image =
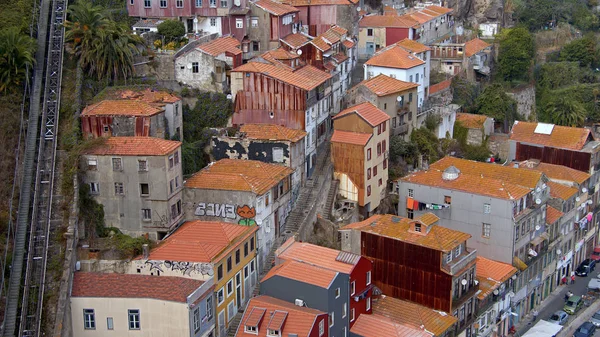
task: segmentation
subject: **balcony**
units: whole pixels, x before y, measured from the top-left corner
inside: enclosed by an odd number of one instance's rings
[[[396,128],[396,132],[399,134],[406,134],[408,131],[408,124],[405,124],[401,125]]]
[[[458,297],[453,296],[452,301],[452,311],[456,310],[462,306],[464,304],[470,299],[474,297],[475,295],[479,290],[479,286],[474,284],[472,284],[470,289],[469,289],[460,296]]]
[[[444,265],[442,268],[452,275],[456,275],[476,259],[476,250],[472,250],[458,259],[454,259],[451,263]]]

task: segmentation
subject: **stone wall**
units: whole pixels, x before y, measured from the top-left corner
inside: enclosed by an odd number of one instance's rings
[[[509,153],[509,138],[508,134],[493,133],[489,138],[488,143],[488,147],[493,154],[498,154],[502,160],[507,160]]]
[[[536,104],[535,95],[535,87],[534,83],[529,85],[525,86],[515,89],[507,94],[517,101],[517,110],[518,114],[522,116],[526,120],[531,120],[532,117],[535,121],[535,102]]]
[[[483,140],[483,131],[480,129],[470,128],[472,129],[468,129],[467,136],[467,144],[472,145],[481,145]]]

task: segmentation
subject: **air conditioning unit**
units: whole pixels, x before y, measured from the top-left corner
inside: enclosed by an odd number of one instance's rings
[[[295,305],[302,307],[304,307],[305,304],[303,300],[299,299],[295,299]]]

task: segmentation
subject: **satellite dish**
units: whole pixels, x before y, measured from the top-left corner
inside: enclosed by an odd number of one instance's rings
[[[544,189],[548,186],[544,183],[542,185],[543,190]]]
[[[361,11],[361,7],[357,7],[357,12],[360,12]]]
[[[193,21],[194,23],[198,23],[198,18],[196,17],[194,17]]]
[[[499,290],[497,289],[496,288],[493,292],[494,295],[498,295],[499,294]]]
[[[537,205],[540,205],[542,201],[540,200],[542,199],[537,198],[535,201]]]
[[[539,231],[541,227],[538,225],[535,226],[536,232],[538,229]]]
[[[464,278],[461,282],[462,285],[466,285],[467,284],[467,280],[465,279]]]
[[[297,55],[302,55],[303,51],[302,53],[302,50],[299,49],[296,51]]]
[[[559,255],[562,253],[560,249],[556,250],[556,253]]]
[[[403,100],[403,96],[398,96],[396,100],[399,102],[401,102]]]
[[[233,99],[232,98],[232,95],[231,94],[227,94],[226,98],[229,100]]]
[[[579,202],[581,200],[580,197],[576,197],[575,201],[576,199],[576,202]]]
[[[583,187],[585,188],[582,188],[582,193],[586,193],[588,191],[587,188]]]
[[[191,69],[192,68],[192,64],[187,64],[187,69]]]
[[[540,187],[537,187],[536,189],[536,193],[537,191],[538,193],[541,191]]]

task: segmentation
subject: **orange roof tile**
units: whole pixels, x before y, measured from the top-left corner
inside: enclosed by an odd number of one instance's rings
[[[323,37],[319,36],[315,38],[310,42],[316,47],[316,48],[322,51],[326,51],[330,49],[331,47],[330,45]]]
[[[402,48],[395,45],[393,45],[383,49],[370,58],[365,64],[368,65],[386,67],[402,69],[407,69],[426,64],[425,62],[418,58],[412,55],[408,52]]]
[[[307,36],[301,33],[294,33],[296,34],[291,34],[280,40],[289,46],[293,48],[299,48],[305,45],[311,41]]]
[[[366,146],[373,134],[359,133],[339,130],[335,130],[330,141],[334,143],[344,143],[363,146]]]
[[[317,327],[322,319],[327,320],[326,313],[311,308],[297,306],[291,303],[264,295],[261,295],[250,299],[237,330],[235,336],[240,337],[266,337],[268,328],[277,325],[281,326],[280,332],[280,336],[287,336],[295,334],[298,336],[308,336],[311,331]],[[257,334],[251,333],[246,333],[244,327],[252,324],[257,324]],[[254,314],[258,317],[262,313],[260,320],[250,316]]]
[[[423,12],[415,12],[407,14],[406,14],[400,17],[404,17],[409,18],[415,21],[419,24],[423,24],[428,22],[434,19],[436,15],[430,15]]]
[[[547,205],[546,212],[546,224],[550,224],[549,225],[553,224],[561,218],[564,214],[564,213],[549,205]]]
[[[359,27],[368,28],[386,27],[407,28],[411,28],[416,26],[419,23],[412,18],[405,16],[375,15],[369,15],[362,18],[359,22]]]
[[[476,258],[476,275],[479,285],[480,292],[478,295],[478,299],[483,299],[492,294],[493,291],[512,276],[517,273],[517,269],[511,265],[497,261],[478,256]]]
[[[177,96],[164,90],[156,90],[152,88],[146,88],[142,90],[138,89],[131,89],[129,88],[125,89],[109,90],[108,87],[105,91],[105,98],[115,100],[123,99],[128,100],[138,100],[143,101],[147,103],[174,103],[182,99]]]
[[[431,337],[433,334],[425,330],[409,325],[404,325],[396,322],[384,316],[376,314],[366,315],[368,314],[361,314],[356,321],[350,330],[353,335],[357,335],[361,337],[380,337],[384,336],[389,337]]]
[[[299,12],[299,9],[289,5],[269,0],[260,0],[254,3],[255,5],[272,14],[278,16],[280,16],[291,13]]]
[[[351,40],[347,39],[342,42],[346,48],[350,48],[354,47],[355,43]]]
[[[368,90],[372,92],[378,96],[385,96],[401,92],[408,90],[417,88],[419,84],[408,82],[402,81],[388,76],[383,74],[381,74],[366,80],[365,80],[357,85],[364,85]]]
[[[304,242],[295,242],[292,236],[277,251],[277,257],[286,261],[291,260],[310,264],[334,271],[346,274],[351,274],[355,266],[362,258],[361,256],[348,252],[341,251]]]
[[[541,162],[527,161],[523,162],[519,163],[519,167],[535,170],[542,172],[551,180],[558,180],[568,182],[574,182],[581,185],[591,177],[588,173],[570,168],[565,166],[559,165],[550,164]]]
[[[85,151],[85,154],[92,155],[99,155],[140,156],[164,156],[170,154],[176,150],[181,146],[181,142],[151,137],[109,137],[104,139],[101,143]]]
[[[415,53],[420,53],[428,51],[432,50],[431,49],[431,48],[416,41],[406,38],[396,43],[396,45],[401,47],[407,50],[408,51]]]
[[[335,120],[348,115],[352,114],[356,114],[368,123],[371,127],[375,127],[391,118],[384,112],[376,107],[376,106],[369,102],[364,102],[348,108],[340,112],[332,118]]]
[[[373,314],[381,315],[390,319],[398,324],[406,325],[416,327],[432,333],[435,336],[440,336],[453,327],[457,320],[454,316],[435,310],[426,307],[412,302],[405,301],[388,296],[382,295],[379,299],[373,300]]]
[[[266,140],[275,140],[284,141],[297,142],[305,137],[307,133],[303,130],[293,129],[278,125],[268,124],[243,124],[240,129],[241,132],[245,133],[247,137],[251,139]]]
[[[139,298],[187,303],[187,298],[205,282],[188,278],[164,276],[153,276],[130,274],[108,273],[75,272],[74,275],[71,297],[78,297],[103,298]]]
[[[460,123],[463,127],[467,128],[478,129],[483,128],[484,124],[489,117],[485,115],[474,114],[466,113],[457,113],[456,117],[456,121]]]
[[[275,276],[291,279],[304,283],[311,284],[323,288],[328,289],[337,276],[339,274],[335,271],[318,266],[306,263],[290,260],[292,261],[286,261],[282,264],[273,267],[264,277],[261,281],[261,283]]]
[[[421,218],[411,219],[388,214],[384,215],[375,215],[362,222],[362,227],[355,227],[357,230],[391,238],[400,241],[441,251],[446,252],[450,251],[469,239],[472,235],[437,225],[432,225],[431,219],[431,215],[438,219],[434,214],[424,214]],[[410,224],[417,221],[429,226],[429,232],[425,235],[416,233],[409,231]],[[346,226],[341,229],[348,229]]]
[[[440,15],[446,14],[450,13],[454,11],[454,9],[435,5],[429,5],[431,6],[427,6],[426,9],[430,10],[439,14]]]
[[[193,220],[186,222],[182,225],[172,234],[155,248],[151,250],[148,260],[162,261],[166,260],[188,262],[200,262],[209,263],[219,261],[218,257],[236,247],[258,230],[258,226],[246,226],[222,222]]]
[[[268,63],[264,63],[255,61],[251,61],[232,70],[234,72],[245,72],[260,73],[297,87],[309,91],[331,78],[331,75],[312,66],[308,65],[301,68],[295,71],[293,71],[288,67],[279,66]]]
[[[164,111],[164,107],[158,107],[142,101],[136,100],[103,100],[98,103],[87,106],[83,109],[81,116],[115,115],[126,116],[142,116],[149,117],[160,113]]]
[[[307,6],[328,5],[342,5],[353,6],[357,4],[359,0],[283,0],[282,2],[298,7],[299,6]]]
[[[349,57],[342,53],[337,53],[332,56],[332,58],[339,64],[340,64],[345,61],[349,59]]]
[[[551,197],[560,199],[566,201],[578,193],[578,189],[561,184],[550,181],[546,183],[550,188],[550,193]]]
[[[433,95],[437,93],[450,88],[452,81],[452,79],[447,79],[449,80],[446,80],[436,84],[430,85],[429,90],[429,95]]]
[[[541,178],[542,174],[538,172],[493,164],[473,161],[451,157],[445,157],[430,165],[429,170],[416,172],[400,179],[400,181],[431,186],[448,189],[456,190],[503,199],[518,199],[524,196],[534,189]],[[442,179],[442,175],[443,171],[452,166],[457,168],[461,171],[457,179],[453,180],[446,180]]]
[[[464,47],[465,49],[465,54],[468,58],[476,54],[491,45],[482,40],[478,38],[475,38],[465,43]]]
[[[288,60],[295,59],[300,57],[299,55],[286,50],[280,47],[276,49],[268,51],[262,54],[261,57],[266,60],[270,62],[272,62],[275,60]]]
[[[213,56],[217,56],[224,53],[228,52],[237,55],[243,53],[239,48],[241,44],[236,38],[230,37],[221,37],[198,46],[197,49],[209,55]],[[260,0],[265,1],[267,0]]]
[[[222,159],[204,168],[187,179],[184,183],[186,188],[206,189],[213,190],[246,191],[255,193],[261,195],[267,192],[285,178],[293,173],[293,169],[281,165],[271,164],[253,160],[229,159]]]
[[[556,125],[553,126],[550,134],[535,133],[536,127],[541,123],[534,123],[519,121],[516,120],[510,133],[510,139],[515,141],[552,147],[574,150],[581,150],[587,142],[589,140],[593,139],[589,129],[583,128],[568,127]]]
[[[329,29],[339,36],[342,36],[348,33],[348,30],[342,27],[337,25],[334,25]]]

